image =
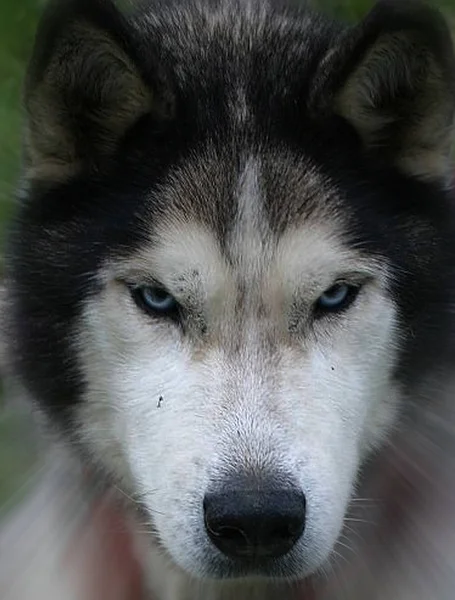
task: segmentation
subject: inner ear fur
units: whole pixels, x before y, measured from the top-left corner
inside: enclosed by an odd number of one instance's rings
[[[375,153],[382,160],[389,161],[411,176],[426,179],[444,179],[449,177],[455,100],[455,66],[453,46],[448,26],[439,12],[418,1],[406,0],[381,0],[362,22],[343,35],[336,47],[329,52],[321,66],[320,84],[313,102],[328,111],[344,118],[356,129],[367,151]]]
[[[146,81],[133,45],[128,23],[110,0],[55,0],[47,7],[37,34],[33,56],[28,71],[25,89],[25,104],[27,116],[25,139],[25,156],[27,173],[32,178],[44,180],[63,180],[75,173],[84,165],[97,166],[114,152],[121,138],[138,119],[152,111],[160,111],[159,101],[150,84]]]

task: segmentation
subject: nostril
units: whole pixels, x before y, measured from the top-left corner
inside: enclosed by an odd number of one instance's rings
[[[227,541],[233,543],[239,544],[239,545],[243,544],[248,545],[250,542],[247,537],[245,532],[241,529],[232,525],[214,524],[210,524],[206,519],[206,527],[210,534],[218,538],[222,538]]]
[[[291,550],[303,533],[305,525],[305,514],[306,504],[305,497],[301,491],[295,488],[277,489],[265,489],[257,488],[253,491],[246,489],[234,489],[228,487],[228,491],[207,494],[204,500],[204,516],[206,531],[213,544],[226,555],[233,558],[276,557],[282,556]]]

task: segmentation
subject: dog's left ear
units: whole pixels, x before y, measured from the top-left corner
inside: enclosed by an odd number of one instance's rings
[[[320,112],[321,100],[326,103],[325,108],[347,120],[358,132],[367,150],[392,163],[406,173],[419,178],[442,180],[448,176],[455,98],[455,65],[452,41],[448,27],[439,12],[415,0],[381,0],[360,24],[351,29],[328,55],[321,66],[318,93],[313,97],[314,107]]]

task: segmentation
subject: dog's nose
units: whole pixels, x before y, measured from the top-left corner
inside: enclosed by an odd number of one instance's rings
[[[304,494],[298,488],[272,489],[263,489],[259,487],[253,490],[237,488],[207,494],[204,499],[205,526],[210,539],[223,554],[234,559],[279,558],[290,551],[302,535],[305,527],[305,518],[306,502]]]

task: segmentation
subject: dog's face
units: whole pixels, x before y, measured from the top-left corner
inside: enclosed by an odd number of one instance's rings
[[[86,384],[77,417],[82,435],[97,456],[105,456],[113,472],[129,473],[132,488],[147,508],[164,547],[180,565],[197,575],[220,575],[253,572],[302,576],[326,559],[340,531],[361,459],[379,442],[394,419],[398,393],[392,370],[398,341],[396,307],[388,292],[387,263],[366,258],[343,242],[342,227],[320,214],[307,216],[275,232],[264,207],[266,197],[278,197],[285,204],[303,164],[291,166],[280,156],[248,161],[231,196],[238,206],[224,247],[211,227],[177,212],[155,223],[151,240],[123,261],[113,259],[104,266],[102,290],[85,304],[76,328],[79,355]],[[303,533],[289,552],[270,551],[273,561],[245,555],[245,561],[224,556],[209,538],[203,499],[221,493],[221,503],[228,503],[229,491],[238,496],[240,524],[243,498],[253,493],[264,510],[283,512],[286,490],[295,490],[305,499],[301,514]],[[194,183],[197,165],[186,174],[174,173],[161,192],[170,204]],[[268,506],[269,490],[284,494],[281,504]],[[202,162],[208,178],[217,178],[218,170],[206,159]],[[280,177],[268,189],[266,173],[274,171]],[[283,533],[270,543],[278,547],[280,536],[286,538],[286,521],[283,515]],[[312,182],[320,192],[325,187],[322,180]]]
[[[407,16],[384,6],[346,37],[302,16],[264,15],[261,8],[238,15],[246,39],[221,10],[218,20],[180,13],[143,20],[144,31],[122,20],[115,10],[94,4],[50,13],[43,31],[55,41],[37,49],[28,89],[29,126],[26,169],[32,194],[17,223],[29,241],[11,241],[11,320],[18,346],[14,348],[20,373],[49,412],[102,467],[143,506],[166,555],[194,576],[216,578],[254,576],[301,578],[321,567],[335,547],[363,459],[380,445],[395,422],[420,368],[423,348],[432,353],[431,366],[443,350],[447,313],[451,205],[442,191],[451,108],[451,51],[438,17],[418,7]],[[169,54],[166,74],[145,66],[144,44],[152,38]],[[305,56],[313,66],[323,65],[300,103],[301,76],[294,68]],[[401,48],[407,89],[396,83],[387,51]],[[246,42],[267,66],[252,87],[244,84],[255,68],[244,52]],[[223,23],[226,48],[235,47],[221,59],[214,23]],[[315,32],[314,53],[295,36],[307,27]],[[272,40],[279,49],[282,72],[266,52]],[[126,42],[129,27],[141,34],[141,43]],[[393,18],[402,24],[395,32],[383,25]],[[191,36],[195,35],[202,49],[195,59]],[[374,148],[379,138],[383,146],[381,164]],[[422,50],[416,71],[415,45],[418,41]],[[395,116],[400,137],[389,127]],[[182,28],[171,35],[180,15]],[[115,77],[106,80],[106,63]],[[226,75],[219,80],[220,59]]]

